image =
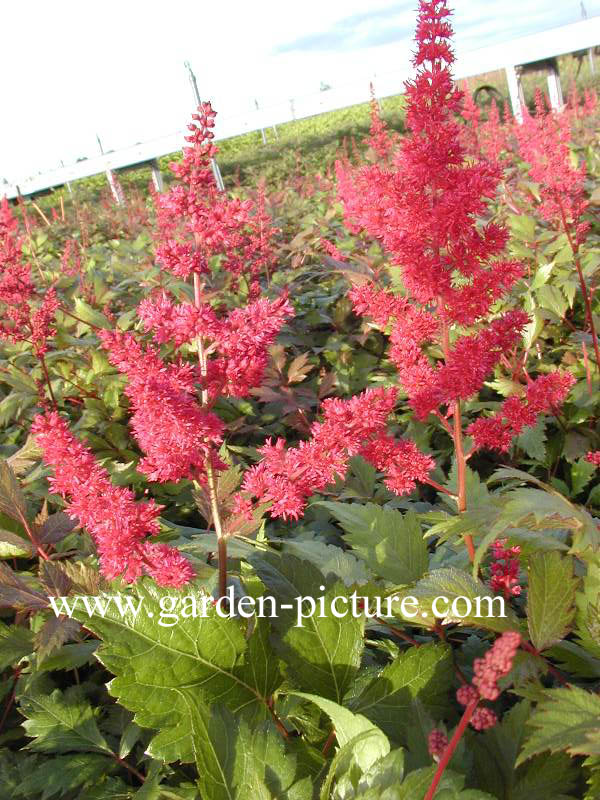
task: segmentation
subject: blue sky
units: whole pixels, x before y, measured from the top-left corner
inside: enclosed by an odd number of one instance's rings
[[[106,151],[177,131],[185,125],[193,103],[183,62],[189,59],[197,75],[201,92],[224,115],[245,115],[257,98],[263,106],[318,91],[321,81],[335,87],[353,80],[402,68],[410,58],[417,0],[302,0],[212,0],[103,0],[102,4],[85,0],[23,0],[1,4],[0,73],[3,77],[3,124],[0,128],[0,179],[13,180],[99,152],[95,136],[99,133]],[[581,19],[580,0],[454,0],[454,22],[457,49],[470,50]],[[600,15],[600,0],[584,0],[588,16]]]

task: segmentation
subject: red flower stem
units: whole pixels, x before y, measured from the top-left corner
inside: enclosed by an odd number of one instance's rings
[[[437,490],[442,492],[450,496],[455,498],[457,496],[445,487],[433,480],[427,477],[423,482],[430,485]]]
[[[216,483],[211,461],[212,452],[209,452],[206,462],[206,471],[212,519],[217,537],[218,551],[218,592],[219,598],[226,596],[227,584],[227,542],[222,529],[216,487]],[[197,338],[201,376],[205,378],[207,374],[207,359],[202,337]],[[199,308],[202,304],[200,275],[195,272],[193,276],[194,286],[194,304]],[[208,407],[208,390],[202,387],[201,396],[203,405]]]
[[[39,358],[40,362],[46,381],[50,397],[52,401],[55,410],[58,411],[58,407],[56,399],[51,386],[51,383],[47,367],[43,353],[39,353]]]
[[[578,275],[584,302],[588,322],[592,339],[596,360],[596,367],[600,372],[600,350],[594,323],[590,297],[585,282],[578,251],[579,247],[573,240],[569,226],[567,222],[563,205],[559,197],[557,198],[564,230],[572,250],[573,251],[574,261]]]
[[[16,510],[19,518],[32,544],[35,548],[40,557],[44,560],[50,560],[48,554],[44,550],[32,531],[30,526],[26,518],[17,506]]]
[[[459,514],[465,511],[467,507],[466,488],[466,461],[463,446],[461,413],[460,400],[456,399],[454,406],[454,413],[453,417],[454,427],[454,442],[456,458],[458,478],[458,498],[457,502]],[[475,556],[475,551],[473,541],[471,534],[465,534],[464,539],[468,552],[471,563],[473,563]]]
[[[454,445],[458,476],[458,491],[457,502],[459,514],[465,511],[467,507],[466,486],[466,460],[463,446],[460,398],[456,398],[453,408],[453,431],[450,432]],[[442,331],[442,346],[445,362],[449,361],[450,349],[449,332],[446,320],[443,315],[443,302],[441,296],[438,300],[438,313],[441,317]],[[471,564],[474,560],[475,552],[471,534],[465,534],[464,538]]]
[[[399,628],[391,624],[384,619],[378,617],[374,617],[375,620],[382,625],[388,628],[394,635],[416,647],[420,647],[420,643]]]
[[[592,380],[591,375],[590,364],[586,345],[584,341],[582,341],[582,347],[584,363],[585,370],[586,374],[586,378],[588,389],[590,396],[593,396]]]
[[[444,772],[479,702],[479,697],[469,703],[465,709],[452,738],[448,744],[440,760],[435,775],[423,800],[433,800],[436,790]]]

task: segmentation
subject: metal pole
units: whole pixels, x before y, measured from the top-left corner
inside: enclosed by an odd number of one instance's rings
[[[260,128],[263,146],[267,144],[266,136],[264,128],[261,126]],[[259,113],[259,104],[257,99],[254,100],[254,101],[257,113],[258,111]],[[259,121],[260,123],[260,118]]]
[[[106,168],[105,172],[113,197],[117,205],[125,205],[125,199],[122,191],[117,179],[114,171],[109,168]],[[104,150],[98,133],[95,134],[101,155],[105,155]]]
[[[195,75],[189,62],[185,60],[184,64],[187,69],[190,82],[194,96],[196,106],[201,106],[201,100]],[[211,158],[211,166],[215,182],[219,191],[225,191],[225,188],[223,180],[218,164],[214,158]]]
[[[164,183],[162,174],[157,159],[150,162],[152,177],[153,184],[157,192],[162,193],[164,190]]]

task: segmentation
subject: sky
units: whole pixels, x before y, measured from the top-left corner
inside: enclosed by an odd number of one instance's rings
[[[104,0],[95,3],[90,0],[4,0],[0,5],[0,62],[2,113],[0,128],[0,180],[15,181],[99,153],[97,134],[105,151],[170,134],[184,127],[194,104],[184,62],[189,60],[196,74],[200,92],[224,117],[245,116],[257,100],[263,107],[318,92],[322,81],[335,88],[374,74],[392,71],[408,64],[414,32],[416,0],[213,0]],[[453,0],[456,49],[475,49],[582,19],[580,0]],[[600,15],[600,0],[583,0],[588,17]]]

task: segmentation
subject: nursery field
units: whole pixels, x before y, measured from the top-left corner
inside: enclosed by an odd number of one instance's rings
[[[445,0],[420,0],[415,44],[417,75],[404,96],[299,123],[263,147],[259,134],[213,146],[215,111],[205,102],[192,117],[188,147],[172,161],[166,191],[156,193],[143,169],[124,178],[125,205],[116,205],[99,178],[0,210],[0,795],[7,800],[539,800],[600,799],[600,303],[600,151],[600,112],[594,90],[574,85],[564,110],[552,113],[532,82],[522,125],[495,103],[478,104],[452,82],[451,30]],[[215,187],[209,160],[216,155],[227,181],[225,193]]]

